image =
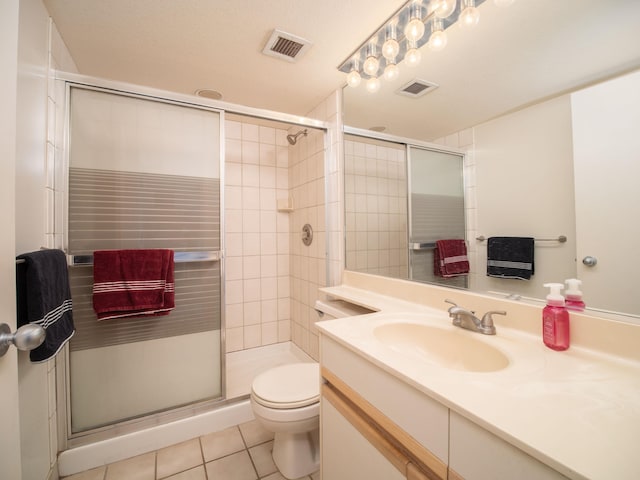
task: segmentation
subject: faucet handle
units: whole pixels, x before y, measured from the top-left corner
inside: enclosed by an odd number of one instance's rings
[[[503,315],[507,315],[507,311],[490,311],[486,313],[485,313],[483,317],[482,318],[481,325],[484,327],[490,327],[494,325],[492,315],[494,314]]]
[[[444,302],[447,303],[452,304],[454,306],[459,306],[455,302],[449,299],[445,299]]]

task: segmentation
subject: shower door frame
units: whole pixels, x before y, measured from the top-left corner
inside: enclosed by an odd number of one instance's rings
[[[224,404],[226,396],[225,332],[224,283],[225,276],[224,269],[224,127],[225,114],[224,110],[168,97],[151,94],[143,89],[124,89],[120,86],[109,86],[65,80],[64,163],[65,192],[64,211],[68,213],[69,199],[68,179],[70,163],[70,134],[71,89],[75,88],[122,96],[212,112],[219,114],[219,131],[220,141],[218,153],[219,157],[220,233],[220,357],[220,397],[195,402],[175,407],[170,407],[161,411],[143,414],[127,419],[77,432],[72,432],[72,425],[70,365],[70,347],[64,348],[64,377],[65,381],[64,402],[58,405],[65,405],[64,425],[66,448],[81,445],[110,437],[115,433],[120,434],[189,416],[196,412],[209,410],[213,406]],[[68,251],[69,234],[67,221],[64,223],[63,248]]]
[[[171,422],[190,417],[235,402],[239,399],[226,399],[225,278],[225,206],[224,200],[225,182],[225,113],[231,113],[324,130],[326,143],[326,133],[330,127],[328,122],[301,116],[261,109],[141,86],[72,73],[57,71],[55,79],[57,92],[63,92],[64,97],[55,99],[65,105],[64,126],[60,143],[63,147],[63,166],[65,182],[68,185],[69,150],[70,91],[72,87],[90,89],[142,99],[213,111],[220,115],[220,228],[221,325],[220,338],[221,391],[222,395],[220,399],[206,400],[102,427],[74,434],[71,432],[69,364],[70,358],[68,346],[62,350],[56,364],[58,419],[58,443],[60,451]],[[64,231],[64,244],[67,245],[68,227],[65,220]],[[65,212],[68,205],[68,191],[64,199]]]

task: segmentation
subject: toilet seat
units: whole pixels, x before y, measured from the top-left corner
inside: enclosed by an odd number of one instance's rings
[[[256,402],[265,407],[276,409],[292,409],[305,407],[319,402],[320,390],[319,365],[315,363],[294,363],[273,368],[257,376],[252,383],[251,395]]]

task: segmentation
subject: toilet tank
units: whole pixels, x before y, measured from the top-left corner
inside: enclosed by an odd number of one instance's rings
[[[315,303],[315,308],[318,314],[320,320],[328,320],[371,313],[375,311],[343,300],[335,299],[328,299],[326,300],[317,300]]]

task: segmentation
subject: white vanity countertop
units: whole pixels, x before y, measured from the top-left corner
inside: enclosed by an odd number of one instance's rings
[[[499,348],[510,360],[509,366],[503,370],[477,373],[452,369],[421,361],[407,354],[395,352],[374,337],[373,328],[380,324],[399,321],[410,322],[441,322],[442,328],[461,329],[453,326],[444,309],[436,309],[347,286],[323,288],[326,294],[374,309],[377,313],[321,322],[315,324],[321,332],[438,401],[570,478],[577,479],[640,479],[640,363],[573,346],[568,351],[558,352],[548,349],[536,335],[499,326],[496,337],[468,332],[473,338]]]

